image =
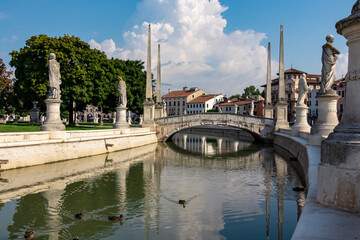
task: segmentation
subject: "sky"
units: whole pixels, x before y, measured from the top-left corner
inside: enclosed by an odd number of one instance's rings
[[[0,56],[9,68],[10,52],[19,50],[25,46],[25,41],[34,35],[45,34],[52,37],[61,36],[65,34],[78,36],[92,47],[104,51],[108,57],[146,61],[147,27],[150,23],[152,27],[152,71],[156,80],[157,44],[161,44],[162,93],[166,94],[169,90],[180,90],[184,86],[200,88],[209,93],[221,93],[228,96],[242,92],[245,87],[252,85],[260,88],[266,81],[267,44],[271,41],[272,67],[272,76],[275,77],[278,70],[280,31],[280,24],[284,25],[285,70],[292,67],[311,74],[321,74],[321,54],[326,35],[331,34],[335,39],[333,45],[341,51],[336,70],[336,77],[340,78],[347,73],[348,50],[345,38],[337,33],[335,27],[336,22],[350,15],[355,0],[259,0],[255,1],[243,0],[100,0],[64,0],[60,1],[44,0],[0,0]]]

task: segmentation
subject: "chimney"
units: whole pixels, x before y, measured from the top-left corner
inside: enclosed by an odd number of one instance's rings
[[[188,87],[183,87],[183,91],[188,91]]]
[[[172,92],[171,91],[169,87],[168,89],[168,93]]]

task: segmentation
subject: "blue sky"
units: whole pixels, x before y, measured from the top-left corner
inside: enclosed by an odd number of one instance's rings
[[[0,0],[0,23],[2,30],[0,34],[0,56],[7,65],[10,60],[9,52],[19,49],[25,45],[25,41],[33,35],[44,34],[51,36],[60,36],[66,34],[78,36],[93,47],[105,51],[109,57],[140,59],[145,61],[146,43],[146,24],[151,23],[153,27],[153,72],[156,79],[156,43],[161,43],[162,49],[163,81],[173,90],[186,86],[198,86],[211,93],[223,93],[228,95],[242,92],[243,88],[252,84],[258,86],[265,82],[266,70],[266,48],[268,40],[272,42],[273,76],[278,71],[279,30],[280,24],[284,24],[285,58],[285,68],[293,67],[311,73],[320,74],[321,66],[321,47],[325,42],[325,35],[332,34],[335,38],[334,46],[342,52],[338,63],[337,78],[346,73],[347,61],[347,51],[346,40],[335,32],[335,23],[349,15],[355,0],[276,0],[272,1],[266,0],[251,1],[239,0],[111,0],[104,1],[86,0],[64,0],[60,1],[40,0]],[[163,87],[164,94],[168,87]]]

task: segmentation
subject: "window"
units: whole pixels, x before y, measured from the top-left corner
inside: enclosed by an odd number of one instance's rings
[[[171,101],[169,101],[169,106],[171,106]]]
[[[316,89],[316,85],[314,83],[313,88],[314,89]]]
[[[342,114],[343,110],[343,104],[340,104],[340,111]]]
[[[309,106],[311,106],[311,101],[308,102]]]
[[[288,85],[289,90],[290,89],[292,88],[292,84],[290,82]]]
[[[309,98],[311,98],[311,92],[309,92]]]
[[[341,91],[338,91],[338,95],[341,96]]]
[[[185,101],[183,101],[183,106],[185,106]]]
[[[256,103],[254,106],[254,109],[256,109],[257,105]]]
[[[318,100],[316,100],[316,104],[314,105],[318,106]]]
[[[288,94],[288,100],[291,100],[291,94]]]
[[[342,95],[340,96],[345,97],[345,91],[342,91]]]
[[[207,103],[207,108],[209,108],[209,105]]]
[[[192,98],[194,98],[194,95],[192,95]]]
[[[178,103],[178,106],[180,106],[180,100]]]

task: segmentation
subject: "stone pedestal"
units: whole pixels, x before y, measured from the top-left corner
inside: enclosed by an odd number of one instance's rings
[[[153,101],[151,100],[147,100],[143,103],[144,109],[144,113],[143,115],[144,117],[142,126],[144,127],[148,127],[152,130],[156,129],[155,128],[154,115],[155,117],[155,105]]]
[[[40,125],[40,121],[39,114],[40,110],[37,108],[35,107],[31,109],[30,112],[30,120],[29,124],[32,125]]]
[[[273,106],[269,105],[266,105],[264,108],[264,116],[265,118],[269,118],[273,119],[274,111],[274,110]]]
[[[164,117],[164,109],[162,104],[156,104],[155,107],[155,119]]]
[[[60,116],[60,104],[63,102],[59,99],[46,99],[45,101],[47,108],[46,115],[46,119],[44,123],[41,127],[41,131],[63,131],[65,130],[65,126],[62,122]]]
[[[311,128],[308,123],[307,120],[308,107],[305,105],[298,105],[296,108],[296,113],[297,119],[296,117],[296,122],[292,127],[292,136],[299,136],[300,131],[310,133],[310,130]]]
[[[281,128],[284,129],[289,129],[289,124],[287,120],[287,109],[288,105],[286,101],[278,101],[276,105],[275,104],[276,112],[276,122],[275,129],[277,130]]]
[[[360,10],[360,0],[358,0],[353,7],[351,16],[338,22],[336,25],[338,33],[343,35],[348,41],[347,44],[349,48],[349,57],[348,72],[345,78],[347,80],[346,103],[343,115],[339,124],[329,136],[329,137],[322,142],[321,147],[321,163],[319,166],[317,200],[322,204],[333,208],[350,211],[356,213],[360,213],[360,186],[359,182],[360,176],[360,109],[359,105],[360,97]]]
[[[315,124],[311,129],[311,134],[309,140],[310,145],[321,145],[321,141],[329,136],[329,135],[334,129],[338,123],[337,110],[337,102],[340,97],[336,93],[336,92],[331,90],[330,93],[322,94],[318,95],[318,118]]]
[[[117,110],[116,118],[116,122],[113,126],[114,129],[125,129],[129,128],[129,125],[127,121],[126,120],[126,113],[127,108],[124,106],[119,106],[115,109]]]

